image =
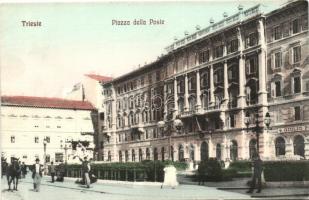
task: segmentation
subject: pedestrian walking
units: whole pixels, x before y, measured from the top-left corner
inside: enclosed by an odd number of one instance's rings
[[[90,163],[87,159],[87,157],[84,157],[84,161],[82,163],[82,169],[84,174],[84,178],[85,184],[87,187],[88,188],[90,188],[90,184],[91,184],[90,180],[90,176],[89,174],[91,169],[90,164]]]
[[[83,181],[82,179],[82,182],[88,187],[86,188],[90,188],[91,181],[90,178],[90,174],[91,168],[90,163],[87,158],[87,156],[84,157],[84,159],[82,159],[78,156],[77,156],[82,163]]]
[[[62,181],[64,181],[65,171],[66,173],[66,168],[62,161],[60,161],[60,163],[57,167],[57,177],[56,181],[64,182]]]
[[[247,192],[247,193],[251,193],[255,190],[253,189],[257,189],[257,190],[256,193],[260,193],[262,188],[261,177],[263,169],[263,165],[262,161],[257,153],[253,156],[253,163],[252,161],[253,167],[253,175],[251,183],[250,188]],[[256,180],[257,182],[257,188],[256,187]]]
[[[55,168],[55,166],[52,161],[51,164],[49,167],[50,174],[52,179],[52,183],[54,183],[54,179],[56,171]]]
[[[20,178],[25,178],[25,177],[27,173],[27,167],[24,162],[22,162],[21,167],[21,171],[22,177]]]
[[[37,162],[33,165],[32,170],[32,175],[34,186],[34,191],[38,192],[40,191],[40,187],[42,175],[42,173],[44,169],[43,165],[39,164],[40,160],[37,158],[35,161]]]

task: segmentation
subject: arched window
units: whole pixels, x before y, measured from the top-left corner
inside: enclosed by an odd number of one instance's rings
[[[218,143],[216,146],[216,158],[217,160],[221,160],[221,144]]]
[[[230,148],[230,159],[234,161],[238,158],[238,146],[237,141],[233,140],[232,140]]]
[[[126,150],[125,153],[125,161],[128,162],[129,161],[129,157],[128,150]]]
[[[154,148],[153,152],[154,160],[158,160],[158,152],[157,148]]]
[[[161,156],[163,162],[165,159],[165,148],[163,146],[161,149]]]
[[[141,162],[143,159],[143,154],[142,149],[139,149],[139,161]]]
[[[201,153],[201,161],[203,161],[208,160],[209,156],[209,154],[208,143],[204,141],[201,145],[201,151],[200,149]]]
[[[302,136],[298,135],[296,136],[295,136],[294,140],[293,144],[294,142],[294,155],[299,155],[303,157],[304,157],[304,151],[305,153],[304,149],[305,147],[304,142],[304,138]]]
[[[112,152],[108,151],[108,161],[111,161],[111,153]]]
[[[149,148],[146,148],[146,160],[150,160],[150,152]]]
[[[178,156],[178,160],[180,161],[184,161],[184,149],[183,145],[179,145]]]
[[[280,137],[278,137],[277,139],[276,137],[275,144],[276,156],[285,155],[285,142],[284,138]]]
[[[190,157],[191,161],[194,161],[195,159],[195,148],[193,144],[191,144],[190,147]]]
[[[119,162],[122,162],[122,151],[119,151]]]
[[[132,162],[135,162],[135,151],[136,150],[132,149]]]
[[[257,144],[256,139],[251,139],[249,143],[249,155],[252,160],[253,156],[257,153]]]
[[[189,101],[189,109],[190,111],[194,111],[195,109],[196,104],[196,100],[195,96],[190,96]]]

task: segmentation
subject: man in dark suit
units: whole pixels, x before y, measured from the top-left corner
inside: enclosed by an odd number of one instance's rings
[[[40,190],[41,179],[42,177],[43,165],[42,165],[38,162],[41,161],[37,158],[35,161],[37,162],[33,165],[32,170],[32,176],[34,183],[34,191],[39,192]]]
[[[246,192],[248,193],[252,193],[255,188],[257,189],[257,193],[260,193],[262,188],[261,177],[263,169],[263,165],[262,161],[257,153],[253,156],[253,169],[253,177],[252,179],[250,189]],[[256,179],[258,183],[257,188],[256,187]]]

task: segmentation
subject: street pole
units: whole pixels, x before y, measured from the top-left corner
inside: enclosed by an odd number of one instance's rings
[[[46,150],[47,142],[45,137],[43,141],[44,149],[44,157],[43,155],[44,159],[43,157],[44,161],[44,172],[45,176],[47,173],[46,158]]]

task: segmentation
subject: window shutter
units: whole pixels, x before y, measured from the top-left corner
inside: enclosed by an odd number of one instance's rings
[[[294,121],[295,117],[295,112],[294,107],[290,107],[289,110],[289,121],[292,122]]]
[[[271,69],[275,69],[275,53],[272,53],[271,56]]]
[[[308,28],[308,16],[307,15],[303,15],[301,19],[302,29],[303,30],[307,30]]]
[[[271,84],[271,97],[275,97],[275,84],[273,81]]]
[[[250,71],[249,70],[250,64],[249,60],[246,60],[245,63],[245,73],[248,75]]]

